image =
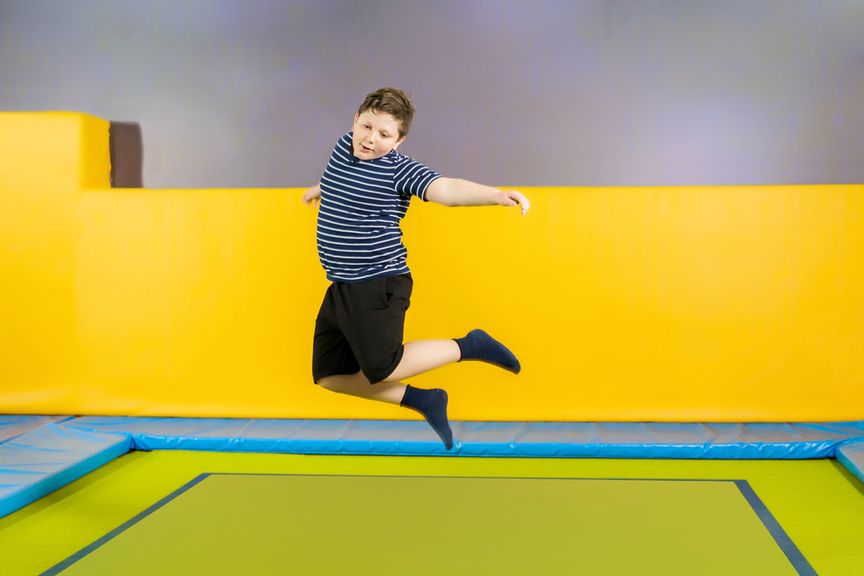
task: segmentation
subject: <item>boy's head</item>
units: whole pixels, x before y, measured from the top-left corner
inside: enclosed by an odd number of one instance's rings
[[[372,160],[383,156],[395,149],[404,141],[409,131],[415,110],[408,96],[403,91],[393,88],[382,88],[367,95],[354,117],[353,134],[354,155],[363,160]]]

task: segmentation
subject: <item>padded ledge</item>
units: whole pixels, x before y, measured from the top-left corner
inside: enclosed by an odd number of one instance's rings
[[[408,455],[444,455],[508,457],[674,458],[749,459],[798,459],[834,457],[837,446],[853,438],[864,438],[864,422],[805,424],[736,424],[510,422],[452,422],[454,435],[459,443],[454,451],[447,452],[425,422],[412,421],[225,419],[106,417],[82,417],[63,424],[80,430],[129,433],[137,450],[169,449],[318,454]]]
[[[410,455],[447,455],[501,457],[677,458],[742,459],[791,459],[836,457],[864,483],[864,422],[809,424],[766,424],[495,422],[453,422],[454,434],[459,442],[455,451],[447,452],[424,421],[219,419],[107,417],[6,417],[2,422],[15,434],[0,445],[0,518],[94,470],[134,448],[142,450],[168,449],[315,454]]]
[[[0,444],[29,431],[51,422],[60,422],[71,419],[73,416],[50,416],[28,415],[0,415]]]
[[[837,459],[864,484],[864,438],[862,438],[839,447],[837,451]]]
[[[128,434],[116,433],[89,432],[49,421],[38,428],[22,434],[0,445],[0,518],[52,492],[128,452],[133,446]]]

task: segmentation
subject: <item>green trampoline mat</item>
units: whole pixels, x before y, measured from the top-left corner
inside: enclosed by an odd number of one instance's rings
[[[415,574],[581,574],[700,575],[758,574],[764,576],[799,574],[786,555],[775,538],[779,529],[745,482],[712,480],[290,475],[289,474],[203,474],[52,570],[51,574],[75,575],[302,574]]]

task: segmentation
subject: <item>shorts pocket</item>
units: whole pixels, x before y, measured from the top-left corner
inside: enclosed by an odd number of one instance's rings
[[[371,281],[372,285],[368,298],[368,305],[370,309],[377,310],[383,310],[388,308],[389,302],[387,279],[385,276]]]
[[[410,275],[399,275],[386,277],[386,284],[385,295],[388,307],[394,305],[398,302],[400,308],[404,310],[408,308],[413,287],[413,282]]]

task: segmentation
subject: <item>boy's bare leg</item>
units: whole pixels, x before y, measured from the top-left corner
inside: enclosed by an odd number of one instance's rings
[[[453,340],[420,340],[404,344],[403,356],[399,364],[387,378],[373,386],[361,371],[350,375],[339,375],[322,378],[318,384],[332,391],[390,403],[400,404],[407,386],[400,381],[447,364],[459,361],[461,353],[458,344]]]
[[[476,360],[486,362],[517,374],[522,370],[518,360],[509,349],[482,330],[474,329],[463,338],[442,340],[422,340],[405,343],[402,359],[391,375],[385,378],[384,382],[397,382],[447,364],[464,360]]]
[[[392,382],[387,381],[378,383],[373,386],[361,371],[350,375],[338,375],[321,378],[318,383],[322,387],[335,392],[393,404],[400,404],[405,394],[406,385],[398,381]]]
[[[459,345],[453,340],[421,340],[405,343],[402,359],[394,370],[383,382],[396,382],[460,360],[461,356]]]

